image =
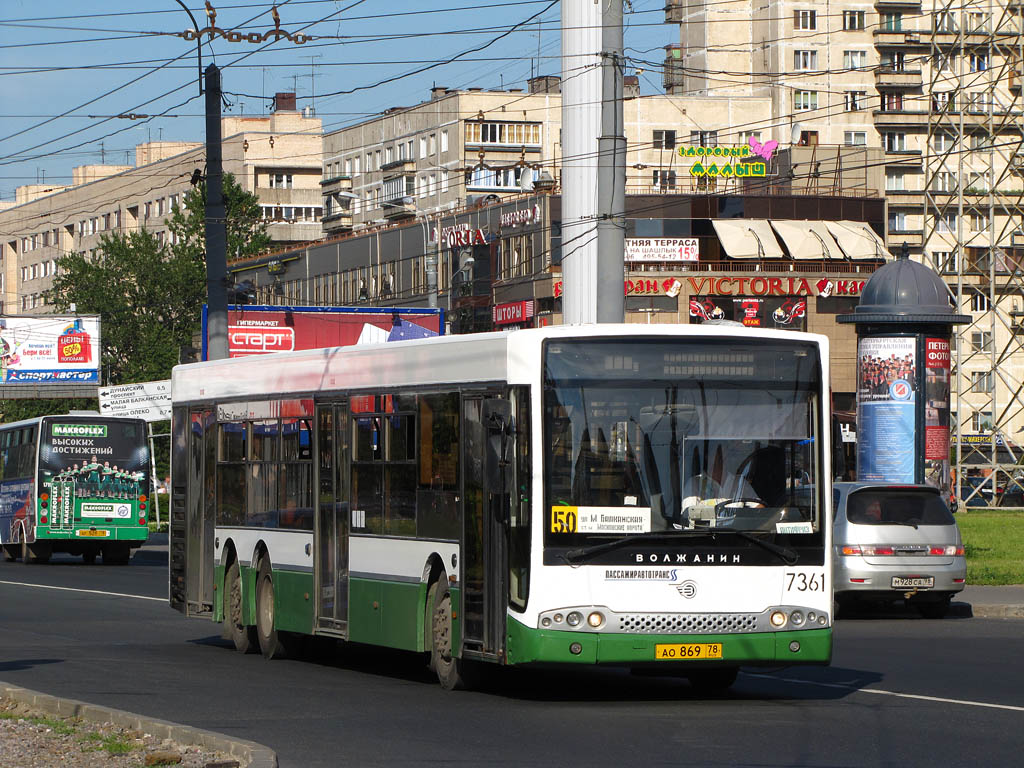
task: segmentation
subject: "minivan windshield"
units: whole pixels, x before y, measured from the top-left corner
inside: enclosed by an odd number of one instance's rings
[[[953,525],[955,521],[952,514],[939,493],[926,490],[904,489],[869,489],[853,491],[846,501],[846,516],[850,523],[864,525]]]
[[[728,338],[651,339],[550,340],[545,346],[544,366],[546,539],[549,544],[584,546],[616,536],[688,530],[722,529],[810,534],[818,530],[821,465],[817,441],[821,372],[814,344]]]

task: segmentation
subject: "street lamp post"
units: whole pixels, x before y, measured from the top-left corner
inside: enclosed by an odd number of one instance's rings
[[[199,27],[190,9],[180,0],[175,0],[185,11],[189,16],[195,28],[196,33],[198,68],[198,81],[200,94],[203,94],[203,72],[201,52],[202,40],[199,34]]]
[[[429,214],[417,205],[414,198],[408,196],[403,198],[403,204],[414,207],[423,228],[424,236],[423,246],[426,259],[426,270],[428,297],[428,307],[437,308],[438,292],[437,270],[438,262],[438,254],[440,234],[440,214],[438,214],[438,225],[433,242],[428,248],[428,234]]]

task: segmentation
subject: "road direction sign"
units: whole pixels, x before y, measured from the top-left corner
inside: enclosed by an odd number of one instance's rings
[[[98,388],[101,415],[141,418],[148,422],[167,420],[171,418],[171,380],[166,380]]]

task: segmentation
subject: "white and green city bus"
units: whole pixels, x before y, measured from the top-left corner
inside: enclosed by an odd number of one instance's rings
[[[317,635],[425,653],[444,687],[459,687],[479,665],[617,665],[689,677],[699,687],[725,687],[744,665],[827,664],[831,655],[828,340],[818,335],[709,324],[567,326],[276,354],[179,366],[174,369],[170,602],[177,611],[225,622],[236,649],[275,656],[297,635]]]
[[[139,419],[102,416],[96,412],[80,411],[65,415],[51,415],[0,425],[0,544],[8,561],[20,558],[24,563],[47,562],[54,551],[81,555],[86,563],[93,563],[101,553],[105,564],[128,564],[132,549],[141,546],[149,536],[147,503],[150,485],[150,454],[144,422]]]

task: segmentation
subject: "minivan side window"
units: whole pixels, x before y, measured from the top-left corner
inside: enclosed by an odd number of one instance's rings
[[[868,489],[851,493],[846,499],[846,515],[850,523],[864,525],[954,525],[954,518],[939,494],[927,491],[907,490],[887,490]]]

